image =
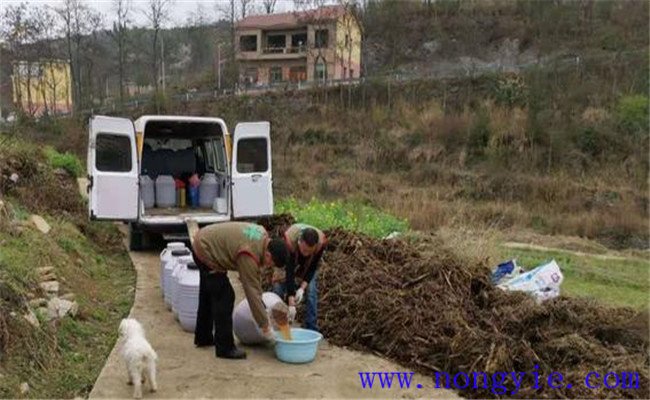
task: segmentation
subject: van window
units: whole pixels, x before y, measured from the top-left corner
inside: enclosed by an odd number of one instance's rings
[[[226,172],[226,163],[224,150],[223,137],[218,137],[220,138],[213,139],[214,153],[216,156],[216,171],[222,172]]]
[[[95,166],[98,171],[109,172],[128,172],[132,170],[131,140],[126,136],[101,133],[96,136],[95,162]]]
[[[264,138],[252,138],[248,139],[242,139],[237,142],[237,172],[242,173],[267,172],[268,168],[268,161],[267,140]]]

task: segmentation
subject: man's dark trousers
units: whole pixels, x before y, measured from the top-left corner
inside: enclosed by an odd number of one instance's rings
[[[232,351],[235,347],[233,333],[233,327],[232,314],[234,306],[235,294],[232,286],[226,273],[210,273],[209,269],[194,255],[195,260],[200,271],[199,302],[195,332],[194,344],[200,346],[215,345],[215,353],[224,354]]]

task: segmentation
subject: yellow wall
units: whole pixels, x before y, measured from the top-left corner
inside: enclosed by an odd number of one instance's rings
[[[40,115],[46,113],[60,113],[71,112],[72,106],[71,74],[69,64],[62,60],[41,60],[36,62],[28,62],[22,61],[14,64],[12,78],[14,90],[13,100],[15,105],[20,107],[26,112],[33,115]]]
[[[361,30],[355,19],[351,15],[347,14],[337,20],[336,39],[337,61],[337,79],[343,73],[340,70],[343,66],[349,69],[354,68],[354,78],[359,77],[361,60]],[[345,45],[345,36],[350,35],[350,40],[349,47]]]

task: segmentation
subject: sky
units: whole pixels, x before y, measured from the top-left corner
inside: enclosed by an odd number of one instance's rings
[[[203,13],[207,13],[207,19],[213,21],[217,18],[216,4],[220,3],[227,3],[227,0],[173,0],[171,20],[168,25],[171,26],[183,25],[189,16],[196,12],[201,4]],[[84,2],[96,10],[102,13],[106,22],[106,27],[111,26],[114,19],[113,0],[85,0]],[[19,5],[22,1],[31,5],[39,5],[56,7],[62,4],[62,0],[0,0],[0,16],[7,5]],[[141,10],[148,5],[148,0],[131,0],[133,11],[131,17],[136,25],[141,26],[145,25],[147,21]],[[293,9],[293,0],[277,0],[275,12],[279,12],[288,11]],[[255,1],[257,7],[261,7],[261,1]]]

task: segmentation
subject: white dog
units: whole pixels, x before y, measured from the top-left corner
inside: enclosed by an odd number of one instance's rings
[[[156,367],[157,355],[145,337],[144,329],[136,319],[128,318],[121,321],[119,329],[120,335],[124,340],[121,351],[121,355],[126,365],[128,377],[128,384],[134,384],[134,398],[142,398],[142,384],[147,378],[152,392],[157,391],[156,372]]]

